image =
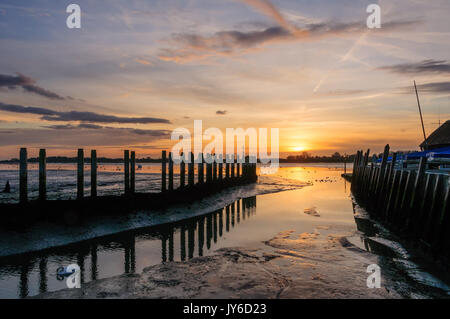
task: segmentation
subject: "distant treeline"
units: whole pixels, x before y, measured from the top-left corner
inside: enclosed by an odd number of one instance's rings
[[[349,162],[353,162],[354,158],[354,155],[347,156],[343,156],[338,153],[336,153],[330,156],[312,156],[308,153],[304,152],[302,155],[294,156],[289,156],[285,159],[280,159],[280,163],[331,163],[342,162],[346,161]],[[77,157],[68,157],[56,156],[54,157],[47,157],[46,162],[49,163],[77,163]],[[101,157],[97,159],[97,163],[123,163],[123,158],[111,158]],[[161,163],[161,158],[155,159],[149,157],[145,157],[147,158],[136,159],[136,163]],[[0,161],[0,164],[19,164],[19,159],[15,158],[13,159]],[[39,163],[39,157],[29,158],[27,163]],[[90,159],[91,158],[87,157],[84,159],[85,163],[90,163]]]
[[[304,152],[300,155],[294,156],[289,156],[285,159],[280,159],[280,163],[337,163],[342,162],[353,163],[355,155],[348,155],[350,156],[342,155],[337,152],[329,156],[313,156],[306,152]]]
[[[337,152],[329,156],[314,156],[304,151],[301,155],[289,156],[284,159],[279,159],[280,163],[342,163],[346,161],[348,163],[353,163],[355,155],[342,155]],[[47,163],[77,163],[77,157],[47,157]],[[97,159],[98,163],[123,163],[123,158],[108,158],[102,157]],[[136,163],[161,163],[161,158],[155,159],[149,157],[145,157],[147,158],[136,159]],[[19,164],[19,159],[15,158],[13,159],[0,161],[0,164]],[[29,158],[28,161],[30,163],[39,163],[39,158]],[[90,163],[90,158],[85,158],[85,163]],[[378,159],[383,154],[377,154]]]

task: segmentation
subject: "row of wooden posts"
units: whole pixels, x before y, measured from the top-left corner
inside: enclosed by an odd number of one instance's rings
[[[418,169],[405,168],[397,165],[397,153],[393,153],[389,162],[389,145],[385,146],[381,164],[369,163],[370,150],[357,152],[354,162],[354,168],[352,176],[352,191],[356,198],[357,202],[369,212],[371,216],[386,223],[390,227],[411,239],[416,239],[435,250],[441,250],[450,248],[450,205],[449,201],[450,189],[450,177],[447,173],[439,171],[427,171],[427,157],[421,157]]]
[[[198,160],[198,179],[197,184],[204,185],[220,182],[238,180],[243,180],[247,182],[253,182],[257,180],[256,164],[250,163],[247,157],[243,164],[238,161],[234,160],[230,163],[223,164],[222,162],[205,163],[204,159],[204,155],[200,153],[201,160]],[[124,191],[126,196],[135,194],[136,156],[135,151],[124,150]],[[174,191],[174,161],[171,152],[167,158],[167,151],[162,151],[161,192]],[[27,164],[28,160],[26,147],[20,150],[19,181],[20,202],[28,202],[28,171]],[[191,158],[187,172],[188,177],[186,182],[186,162],[180,161],[180,188],[196,186],[195,179],[194,154],[190,153]],[[39,153],[39,200],[44,200],[47,198],[46,165],[46,149],[41,149]],[[84,199],[84,171],[85,161],[83,149],[78,149],[77,164],[77,199]],[[91,150],[90,164],[91,168],[91,198],[97,197],[97,150]],[[206,181],[205,178],[205,165],[206,163]],[[223,170],[225,164],[225,177]]]

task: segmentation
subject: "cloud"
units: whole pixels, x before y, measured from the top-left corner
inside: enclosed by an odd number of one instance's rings
[[[8,75],[0,74],[0,87],[5,87],[12,90],[18,87],[22,87],[26,92],[32,93],[54,100],[58,100],[73,99],[69,97],[63,97],[53,92],[43,88],[35,85],[36,81],[33,79],[18,72],[17,75]]]
[[[279,10],[268,0],[239,0],[244,3],[254,8],[263,14],[271,18],[277,22],[281,27],[294,33],[298,31],[298,29],[286,20]]]
[[[8,146],[17,147],[17,145],[26,145],[30,147],[73,148],[75,149],[81,146],[85,147],[90,146],[106,147],[110,146],[117,147],[133,145],[161,140],[170,140],[170,133],[163,130],[139,130],[142,132],[137,132],[131,128],[118,128],[106,127],[102,129],[77,129],[76,132],[72,129],[59,129],[56,134],[54,129],[45,128],[37,129],[14,129],[14,131],[0,129],[0,146],[4,147]],[[147,131],[144,135],[142,131]]]
[[[280,42],[298,42],[313,41],[328,37],[357,34],[361,34],[368,31],[367,26],[359,20],[358,22],[342,23],[333,22],[308,24],[301,28],[297,28],[293,31],[282,26],[274,26],[265,28],[261,30],[245,31],[236,30],[226,31],[220,31],[208,36],[191,33],[183,33],[173,34],[169,42],[172,46],[168,48],[164,48],[159,51],[158,57],[164,61],[170,61],[178,63],[187,63],[196,60],[208,58],[212,56],[229,56],[239,54],[247,53],[269,43]],[[373,32],[388,32],[410,26],[418,22],[416,21],[397,21],[383,23],[383,28]]]
[[[143,129],[125,128],[121,128],[105,126],[95,125],[83,123],[77,125],[68,124],[64,125],[57,125],[43,126],[43,128],[51,129],[56,130],[98,130],[113,131],[115,132],[120,131],[143,136],[148,136],[166,138],[170,136],[171,132],[168,130],[149,130]]]
[[[44,108],[8,104],[0,103],[0,111],[4,111],[18,113],[41,115],[41,120],[52,121],[61,121],[65,122],[78,121],[90,123],[107,123],[130,124],[152,124],[157,123],[170,124],[171,122],[166,119],[147,117],[119,117],[117,116],[100,114],[92,112],[80,112],[76,111],[60,112]]]
[[[419,93],[434,93],[439,94],[443,93],[445,94],[450,93],[450,82],[432,82],[434,83],[429,83],[418,85],[417,86]],[[402,94],[410,94],[414,92],[414,88],[412,84],[411,86],[407,87],[398,88],[397,91]]]
[[[418,86],[418,90],[421,92],[432,93],[450,93],[450,82],[434,82],[436,83],[431,83],[423,84]]]
[[[341,96],[356,95],[366,93],[369,91],[367,90],[354,90],[336,89],[338,90],[334,90],[325,92],[315,93],[316,95],[325,96]]]
[[[378,69],[400,74],[446,74],[450,73],[450,65],[447,61],[443,60],[439,60],[427,59],[429,60],[424,60],[420,62],[414,63],[409,63],[399,64],[388,66],[379,67]]]
[[[219,115],[226,115],[227,113],[227,111],[225,110],[220,110],[216,111],[216,114]]]
[[[152,66],[153,64],[152,62],[144,58],[136,58],[135,61],[136,62],[143,65],[147,65]]]

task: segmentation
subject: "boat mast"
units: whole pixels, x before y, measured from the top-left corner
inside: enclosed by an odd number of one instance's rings
[[[424,137],[424,141],[426,145],[426,139],[427,139],[424,126],[423,118],[421,108],[418,92],[415,80],[414,79],[414,84],[416,95],[419,111],[422,127]]]

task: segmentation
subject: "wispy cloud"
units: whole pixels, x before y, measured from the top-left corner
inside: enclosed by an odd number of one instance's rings
[[[170,124],[170,120],[150,117],[120,117],[112,115],[108,115],[91,112],[80,112],[76,111],[62,112],[54,111],[49,109],[37,107],[25,106],[0,103],[0,111],[4,111],[16,113],[40,115],[42,120],[61,122],[59,121],[65,122],[78,121],[90,123],[99,123],[138,124],[150,124],[157,123]]]
[[[217,32],[211,35],[203,35],[192,33],[181,33],[173,34],[168,41],[172,46],[161,49],[158,56],[161,60],[179,63],[185,63],[197,60],[208,58],[212,56],[226,56],[247,53],[268,43],[281,42],[299,42],[319,40],[328,37],[359,34],[364,34],[368,32],[367,27],[363,21],[351,22],[324,22],[308,24],[302,27],[298,27],[283,19],[280,13],[267,1],[245,0],[250,2],[256,7],[260,9],[273,18],[279,25],[251,31],[231,30],[226,30]],[[403,21],[385,22],[382,29],[375,31],[381,33],[401,29],[415,24],[419,21]]]
[[[36,81],[30,77],[24,75],[18,72],[17,75],[8,75],[0,74],[0,87],[5,87],[9,89],[14,89],[18,87],[22,87],[26,92],[32,93],[54,100],[59,100],[72,99],[69,97],[63,97],[54,92],[43,88],[36,85]]]
[[[431,82],[433,83],[428,83],[417,85],[417,86],[419,93],[434,93],[439,94],[443,93],[446,94],[450,93],[450,82]],[[410,94],[414,92],[414,88],[412,84],[411,86],[407,87],[398,88],[397,91],[402,94]]]
[[[443,60],[436,60],[431,59],[427,60],[424,60],[420,62],[414,63],[409,63],[399,64],[388,66],[379,67],[378,69],[400,74],[446,74],[450,73],[450,65],[447,61]]]
[[[239,0],[244,3],[254,8],[263,14],[271,18],[276,21],[279,25],[285,29],[290,31],[292,33],[303,32],[305,31],[299,29],[288,21],[286,19],[282,14],[270,1],[266,0]]]

